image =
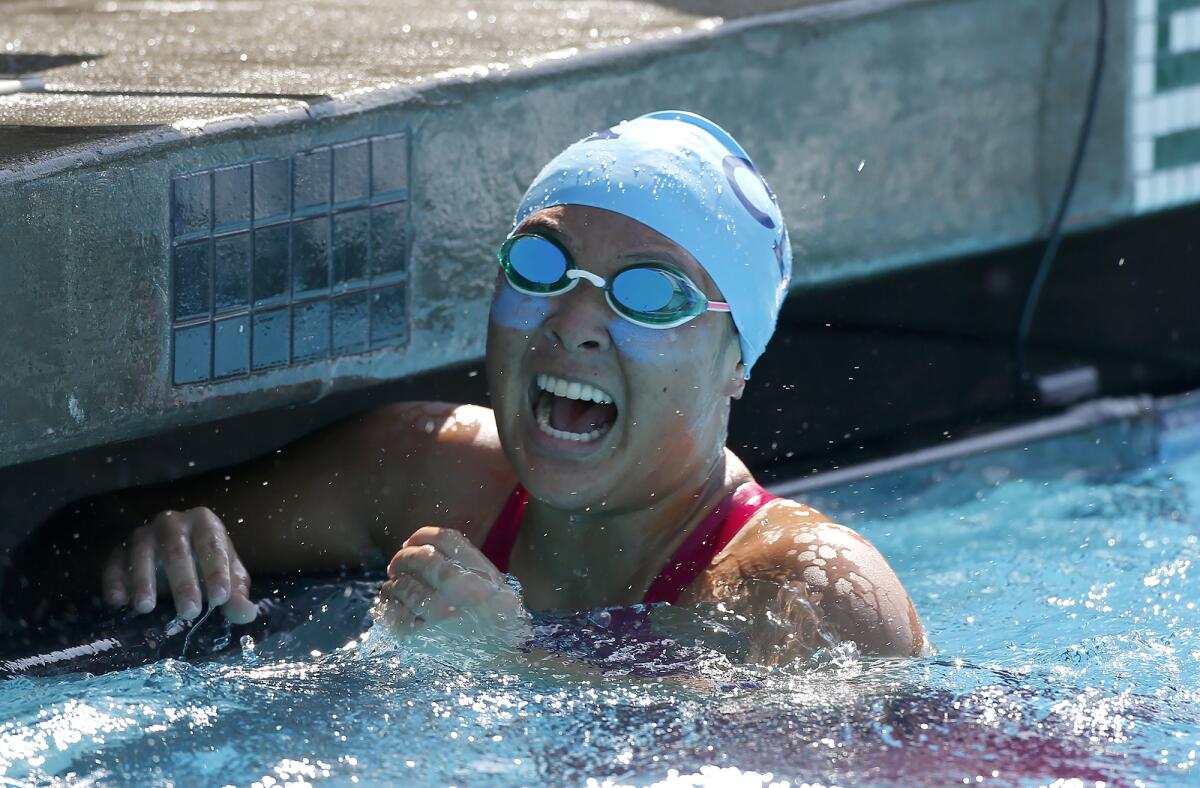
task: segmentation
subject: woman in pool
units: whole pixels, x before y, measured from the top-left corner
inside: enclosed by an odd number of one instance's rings
[[[919,655],[928,644],[912,602],[886,561],[864,538],[802,504],[769,496],[725,444],[728,414],[772,332],[790,274],[792,253],[775,199],[739,145],[717,125],[690,113],[666,112],[640,117],[578,142],[550,162],[529,188],[499,254],[500,266],[488,329],[487,370],[493,409],[428,403],[391,405],[334,427],[243,468],[125,497],[122,510],[129,518],[182,504],[151,517],[108,555],[100,577],[105,600],[147,612],[157,604],[156,567],[161,562],[179,613],[190,618],[200,613],[203,593],[234,622],[252,619],[249,572],[315,571],[370,564],[392,555],[378,608],[380,619],[399,632],[467,617],[519,633],[524,608],[576,610],[641,602],[722,603],[753,620],[760,649],[812,650],[834,636],[880,655]],[[524,597],[504,581],[504,572],[518,578]]]

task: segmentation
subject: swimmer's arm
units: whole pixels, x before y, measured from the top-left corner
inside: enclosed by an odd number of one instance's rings
[[[797,505],[781,505],[780,517],[772,516],[784,529],[785,537],[778,540],[769,553],[792,588],[805,594],[822,617],[822,625],[839,640],[855,642],[863,653],[880,656],[907,657],[921,656],[927,652],[927,642],[923,626],[912,601],[896,574],[878,550],[865,538],[851,529],[819,518],[813,510]],[[788,605],[785,593],[777,600],[776,609]]]
[[[253,461],[172,483],[118,493],[105,503],[110,516],[123,523],[139,524],[164,511],[186,511],[196,507],[206,507],[222,521],[250,573],[316,572],[361,567],[372,553],[367,525],[369,506],[381,497],[372,467],[380,453],[377,411],[371,411],[327,427]]]
[[[177,566],[186,564],[224,528],[249,574],[331,570],[362,566],[374,551],[368,524],[373,517],[387,516],[387,507],[402,509],[403,490],[398,488],[393,474],[385,480],[378,471],[380,457],[388,452],[387,441],[395,439],[385,408],[347,419],[256,460],[171,483],[123,490],[66,506],[20,548],[5,584],[6,608],[15,598],[34,599],[48,616],[71,609],[101,591],[101,569],[105,569],[105,592],[110,602],[131,599],[136,592],[133,573],[126,574],[124,593],[113,595],[107,586],[119,585],[111,573],[115,551],[134,547],[130,538],[136,530],[154,524],[161,535],[184,529],[193,533],[191,540],[173,540]],[[198,602],[194,579],[185,581],[185,595]],[[158,540],[155,560],[169,558],[164,540]],[[123,568],[134,562],[130,554],[115,565]],[[202,564],[199,579],[206,579],[206,568]],[[375,556],[381,566],[387,556]]]
[[[830,522],[812,509],[788,502],[771,507],[761,521],[745,529],[727,551],[728,559],[706,574],[707,598],[733,604],[753,623],[753,661],[775,663],[801,657],[839,641],[854,641],[862,653],[880,656],[919,656],[929,652],[924,628],[903,585],[877,549],[853,530]]]
[[[390,405],[375,412],[376,447],[370,450],[376,458],[371,468],[373,493],[366,516],[370,540],[387,557],[394,555],[417,529],[428,525],[462,532],[472,544],[479,548],[517,481],[500,446],[492,410],[483,407],[432,402]]]

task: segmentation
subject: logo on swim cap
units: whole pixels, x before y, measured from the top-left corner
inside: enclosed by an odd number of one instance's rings
[[[774,229],[776,225],[772,218],[765,212],[776,202],[765,182],[748,159],[739,156],[727,155],[722,163],[726,178],[738,199],[754,219],[768,229]]]

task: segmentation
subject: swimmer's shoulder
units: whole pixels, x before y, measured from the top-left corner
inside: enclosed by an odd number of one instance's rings
[[[500,445],[492,409],[474,405],[421,401],[393,403],[367,413],[373,438],[364,450],[374,455],[379,489],[390,503],[386,507],[389,523],[376,526],[377,539],[385,550],[395,550],[414,530],[428,524],[460,530],[473,542],[480,543],[517,481]]]
[[[909,596],[891,567],[869,540],[849,527],[835,523],[815,508],[791,499],[777,499],[757,511],[684,596],[688,602],[718,602],[739,594],[756,606],[779,603],[783,589],[801,596],[819,611],[825,623],[843,639],[853,640],[868,653],[910,656],[924,653],[926,645],[923,627]],[[756,585],[763,593],[752,591]]]
[[[371,410],[365,415],[383,440],[383,444],[399,447],[417,446],[428,449],[434,446],[450,447],[457,446],[500,450],[493,411],[483,406],[432,401],[406,401],[391,403]]]

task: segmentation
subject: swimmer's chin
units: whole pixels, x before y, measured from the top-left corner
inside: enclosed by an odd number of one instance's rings
[[[616,458],[616,446],[610,446],[606,449],[585,455],[574,455],[533,444],[525,437],[512,448],[513,464],[519,468],[522,484],[538,500],[559,511],[580,513],[595,512],[611,495],[617,472],[607,460]]]

